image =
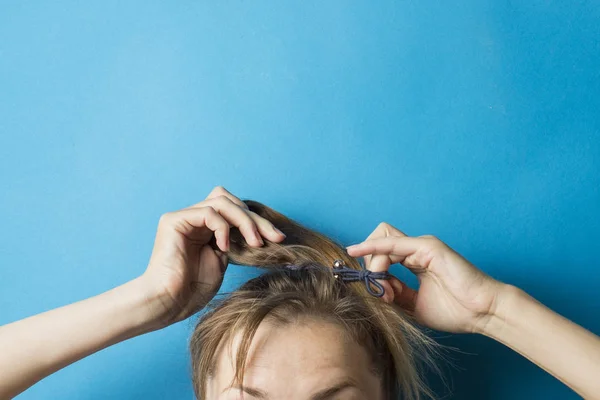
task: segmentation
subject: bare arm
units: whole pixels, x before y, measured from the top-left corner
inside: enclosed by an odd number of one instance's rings
[[[498,297],[498,301],[487,323],[480,328],[479,332],[504,344],[530,360],[551,374],[586,399],[600,399],[600,338],[594,334],[551,310],[520,289],[508,284]]]
[[[395,278],[383,283],[389,290],[387,301],[392,301],[412,312],[421,324],[440,331],[480,333],[499,341],[526,357],[587,399],[600,399],[600,337],[554,312],[537,301],[520,289],[495,280],[476,267],[436,237],[429,235],[410,237],[387,223],[382,223],[364,242],[347,248],[351,256],[364,256],[368,268],[375,271],[387,270],[392,263],[401,263],[418,277],[420,285],[417,291]]]
[[[80,359],[111,345],[152,330],[151,316],[140,277],[123,285],[91,298],[43,313],[0,327],[0,399],[12,398],[40,380],[58,370]]]
[[[37,315],[0,327],[0,399],[14,397],[48,375],[76,361],[102,349],[132,337],[164,327],[189,317],[202,308],[218,292],[228,261],[229,234],[231,227],[237,227],[250,246],[262,247],[262,237],[277,243],[286,237],[275,229],[271,222],[249,211],[247,205],[222,187],[217,186],[205,200],[189,207],[162,215],[159,222],[154,246],[148,267],[140,277],[97,296]],[[217,245],[210,244],[214,237]]]

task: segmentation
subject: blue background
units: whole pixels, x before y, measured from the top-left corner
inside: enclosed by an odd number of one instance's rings
[[[259,200],[348,244],[360,241],[381,221],[387,221],[411,235],[435,234],[495,278],[519,285],[548,306],[599,334],[600,266],[597,258],[600,222],[600,12],[598,1],[565,2],[553,1],[341,2],[222,1],[36,2],[4,0],[0,6],[0,325],[101,293],[142,273],[149,258],[159,215],[201,201],[215,185],[223,185],[239,197]],[[121,343],[61,370],[24,393],[21,399],[192,398],[186,343],[194,320],[189,321]],[[459,368],[447,370],[455,399],[576,399],[570,390],[519,355],[486,338],[467,334],[441,340],[462,350],[452,356]],[[250,270],[237,267],[229,269],[226,290],[247,279]]]

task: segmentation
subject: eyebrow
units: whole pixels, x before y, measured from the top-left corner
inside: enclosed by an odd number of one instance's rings
[[[267,399],[268,397],[267,393],[258,389],[246,386],[240,385],[233,385],[224,389],[223,392],[224,392],[229,389],[236,389],[246,393],[254,397],[261,399]]]
[[[350,380],[345,380],[329,388],[323,390],[315,394],[311,398],[311,400],[327,400],[331,398],[343,390],[349,388],[357,388],[356,384]],[[235,385],[225,389],[231,388],[240,390],[256,398],[261,399],[268,399],[268,394],[265,392],[259,389],[241,385]]]
[[[339,383],[329,388],[319,392],[312,396],[311,400],[326,400],[331,398],[343,390],[349,388],[355,388],[357,387],[354,382],[350,381],[351,380],[347,380]]]

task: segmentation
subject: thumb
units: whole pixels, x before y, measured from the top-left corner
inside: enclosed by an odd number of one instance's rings
[[[393,301],[398,305],[404,309],[410,311],[414,311],[415,309],[418,292],[415,290],[407,286],[406,284],[395,277],[391,277],[388,281],[393,289],[394,297]]]

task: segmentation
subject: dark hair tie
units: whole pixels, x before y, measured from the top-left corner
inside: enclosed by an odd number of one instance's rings
[[[385,291],[381,283],[377,281],[377,279],[388,280],[392,277],[387,271],[379,272],[370,271],[362,265],[360,270],[358,270],[347,267],[342,259],[336,259],[333,263],[333,273],[335,278],[341,277],[343,282],[349,282],[364,281],[367,291],[372,295],[376,297],[382,297]],[[378,290],[374,292],[373,287],[374,285]]]

